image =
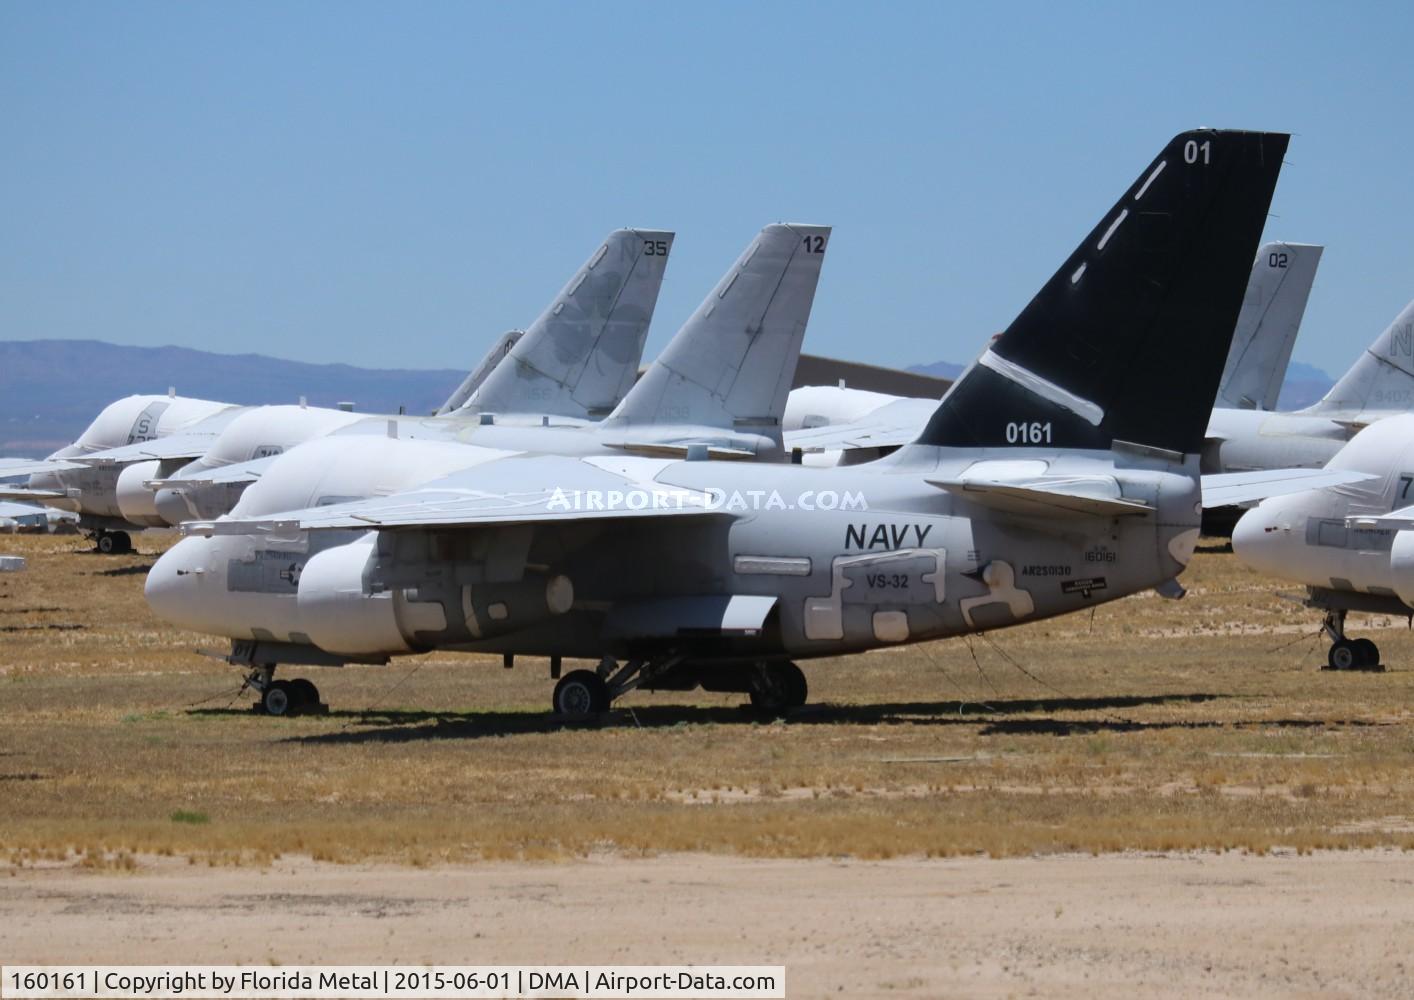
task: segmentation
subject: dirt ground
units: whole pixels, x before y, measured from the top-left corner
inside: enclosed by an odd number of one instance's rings
[[[0,954],[11,963],[96,963],[463,964],[785,964],[788,996],[1028,996],[1145,997],[1408,996],[1414,989],[1414,854],[1357,850],[1304,856],[1222,854],[1055,856],[1020,859],[760,860],[689,854],[630,861],[609,856],[562,863],[491,863],[426,870],[397,866],[339,865],[286,858],[259,872],[144,859],[143,875],[87,872],[70,867],[26,870],[0,891]]]
[[[1414,935],[1414,638],[1403,620],[1352,615],[1351,630],[1379,641],[1387,673],[1323,673],[1317,617],[1211,543],[1199,548],[1182,602],[1142,594],[1080,614],[979,637],[806,664],[811,704],[781,720],[743,712],[739,695],[633,693],[598,726],[562,726],[549,719],[546,665],[451,655],[396,659],[390,666],[310,671],[332,709],[325,715],[274,720],[252,713],[233,668],[193,652],[216,642],[156,622],[141,599],[143,577],[165,540],[143,536],[133,556],[97,557],[78,538],[5,537],[0,550],[27,556],[29,569],[0,579],[0,961],[785,962],[793,996],[988,994],[1414,995],[1404,953]]]

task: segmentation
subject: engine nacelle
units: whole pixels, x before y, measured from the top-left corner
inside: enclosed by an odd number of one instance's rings
[[[443,645],[473,642],[523,629],[549,617],[570,611],[575,596],[571,581],[563,575],[529,575],[520,580],[459,585],[440,581],[411,586],[380,580],[377,534],[372,532],[351,543],[326,549],[308,559],[300,576],[297,599],[299,628],[310,642],[330,652],[351,655],[392,655]]]
[[[123,518],[133,524],[151,527],[166,527],[166,522],[160,515],[156,505],[153,491],[143,484],[159,474],[160,461],[153,460],[127,464],[118,475],[116,487],[117,506]]]
[[[310,558],[303,568],[298,584],[297,603],[300,628],[312,643],[331,652],[350,654],[403,653],[413,649],[400,622],[396,591],[383,589],[368,580],[370,566],[376,549],[376,534],[369,534],[351,543],[326,549]]]
[[[1414,606],[1414,530],[1403,530],[1396,533],[1390,551],[1390,586],[1405,605]]]

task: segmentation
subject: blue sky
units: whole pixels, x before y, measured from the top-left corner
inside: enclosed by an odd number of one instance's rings
[[[4,2],[0,20],[0,339],[78,337],[384,366],[468,368],[500,330],[527,324],[607,231],[622,224],[669,228],[679,233],[648,349],[658,350],[760,226],[780,219],[835,226],[805,349],[890,365],[971,358],[990,334],[1004,327],[1173,132],[1200,125],[1294,131],[1267,236],[1328,245],[1294,357],[1339,373],[1414,294],[1411,10],[1408,5],[1274,4],[810,4],[776,3],[53,4]]]

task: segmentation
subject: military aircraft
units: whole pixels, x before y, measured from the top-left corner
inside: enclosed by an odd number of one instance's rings
[[[1414,302],[1410,302],[1319,402],[1300,411],[1271,413],[1233,410],[1215,411],[1204,456],[1204,468],[1210,471],[1234,471],[1282,466],[1315,468],[1325,465],[1359,430],[1385,417],[1414,410]]]
[[[240,414],[244,408],[228,403],[178,396],[173,388],[166,396],[133,395],[107,405],[74,443],[43,459],[0,459],[0,478],[28,477],[26,486],[0,483],[0,499],[33,502],[79,514],[81,528],[93,537],[99,552],[131,552],[130,530],[141,526],[126,518],[119,504],[120,491],[129,494],[141,489],[141,480],[133,475],[132,464],[155,461],[159,455],[191,437],[210,442],[225,424]]]
[[[1262,573],[1308,586],[1306,605],[1324,612],[1322,631],[1331,641],[1327,664],[1334,670],[1382,669],[1379,649],[1371,639],[1348,637],[1345,626],[1349,611],[1414,617],[1414,432],[1414,414],[1399,414],[1381,419],[1358,432],[1330,461],[1325,468],[1373,474],[1367,481],[1315,489],[1264,501],[1241,517],[1232,533],[1233,549],[1240,560]]]
[[[1255,258],[1219,388],[1213,420],[1222,408],[1274,410],[1321,257],[1322,246],[1274,241],[1261,245]],[[787,446],[803,450],[807,465],[854,464],[871,461],[912,440],[936,409],[937,399],[909,398],[841,386],[813,386],[793,391],[786,416]]]
[[[673,232],[623,228],[609,234],[523,335],[515,331],[503,335],[432,419],[358,415],[320,408],[256,407],[232,421],[195,461],[164,477],[147,477],[148,501],[162,523],[175,525],[187,520],[217,517],[233,510],[245,488],[270,472],[275,457],[301,444],[358,424],[381,435],[390,420],[415,426],[461,426],[488,413],[538,424],[546,414],[563,423],[584,422],[607,414],[632,387],[674,240]]]
[[[274,461],[238,503],[232,514],[246,518],[314,503],[330,503],[391,493],[513,452],[686,454],[690,448],[706,448],[711,455],[747,460],[782,460],[781,419],[830,232],[826,227],[777,224],[764,228],[639,380],[605,418],[596,421],[566,414],[577,407],[568,397],[552,398],[539,387],[539,376],[526,380],[512,368],[501,384],[487,383],[496,396],[476,394],[477,406],[494,397],[497,412],[476,412],[466,407],[446,416],[368,420],[292,450]],[[549,352],[545,331],[532,331],[517,346],[517,352]],[[551,413],[524,412],[536,404]],[[811,251],[805,251],[804,237],[812,237]],[[553,347],[560,355],[569,349],[563,344]]]
[[[1176,135],[1003,334],[946,395],[914,442],[883,461],[844,469],[712,461],[712,447],[691,443],[684,455],[624,447],[608,454],[509,454],[400,495],[274,514],[193,524],[148,575],[147,599],[161,618],[235,640],[230,660],[248,665],[269,711],[299,698],[292,682],[272,680],[275,663],[383,662],[391,655],[437,648],[548,657],[554,677],[564,656],[600,661],[558,678],[552,706],[566,717],[597,712],[634,687],[742,691],[767,710],[801,705],[808,692],[796,661],[963,634],[1067,613],[1153,587],[1171,597],[1195,546],[1204,494],[1229,502],[1290,488],[1287,474],[1257,473],[1200,481],[1197,457],[1288,138],[1285,134],[1202,130]],[[1346,473],[1315,473],[1311,482],[1348,482]],[[254,583],[285,574],[285,590]]]
[[[73,530],[77,528],[78,517],[73,513],[31,504],[0,501],[0,532],[39,532],[54,533],[61,530]]]
[[[541,452],[601,457],[615,461],[626,456],[712,456],[744,461],[782,461],[781,420],[829,240],[829,227],[777,223],[763,228],[612,413],[600,421],[493,414],[379,421],[306,443],[283,455],[243,495],[231,516],[249,518],[296,507],[383,495],[514,454]],[[231,584],[251,621],[278,622],[293,614],[298,568],[322,545],[337,543],[336,538],[303,536],[272,546],[265,538],[224,537],[215,542],[233,565]],[[296,628],[261,627],[263,634],[282,638],[264,644],[256,655],[308,663],[312,654]],[[517,351],[542,351],[533,330],[517,346]],[[263,688],[280,705],[289,693],[286,686]],[[515,384],[496,387],[503,401],[513,399]],[[318,695],[304,686],[306,699]]]
[[[247,407],[170,396],[166,397],[131,397],[108,406],[75,444],[43,460],[0,460],[0,477],[30,476],[27,486],[0,486],[0,498],[28,500],[80,513],[83,526],[93,533],[99,552],[131,551],[130,530],[165,526],[201,512],[195,498],[204,491],[222,513],[265,466],[259,464],[295,444],[369,417],[344,410],[306,406]],[[617,305],[617,323],[641,327],[637,335],[640,350],[673,238],[671,232],[623,230],[613,233],[575,280],[585,287],[559,303],[553,325],[576,330],[602,322],[603,318],[580,311]],[[509,352],[519,335],[505,334],[442,408],[457,405],[458,393],[474,391]],[[575,381],[590,385],[618,374],[624,365],[617,358],[596,370],[575,373]],[[625,287],[621,259],[631,245],[630,263],[643,257],[648,263],[629,270],[639,276]],[[629,382],[638,359],[635,353],[627,366]],[[620,352],[631,349],[608,335]],[[637,314],[646,301],[647,318]],[[613,302],[620,292],[628,302]],[[180,470],[193,466],[184,478]],[[609,264],[600,264],[612,252]]]

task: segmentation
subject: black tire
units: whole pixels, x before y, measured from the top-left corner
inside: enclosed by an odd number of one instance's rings
[[[115,535],[112,533],[105,532],[98,535],[96,542],[96,549],[99,553],[107,555],[114,554],[117,550],[117,543]]]
[[[278,717],[289,716],[297,713],[299,700],[296,692],[292,690],[289,682],[283,681],[274,681],[265,691],[262,696],[262,706],[267,715]]]
[[[320,693],[314,683],[305,678],[295,678],[288,682],[292,691],[296,695],[301,711],[317,708],[321,703]]]
[[[806,678],[801,669],[793,662],[788,662],[780,665],[788,696],[787,707],[792,708],[804,707],[808,698],[808,686]]]
[[[555,687],[552,700],[553,709],[556,714],[570,718],[585,718],[608,711],[610,699],[606,682],[595,672],[588,670],[575,670],[562,677]]]
[[[808,688],[803,672],[792,662],[766,664],[756,675],[749,695],[753,708],[766,713],[777,714],[786,710],[803,706],[807,700]]]
[[[1374,667],[1380,665],[1380,655],[1377,645],[1371,640],[1367,638],[1360,638],[1353,641],[1359,660],[1359,666],[1366,667]]]
[[[1354,641],[1343,639],[1333,643],[1328,654],[1328,666],[1334,670],[1348,670],[1353,669],[1361,663],[1360,651]]]
[[[131,536],[125,531],[112,532],[109,537],[113,538],[114,544],[113,552],[120,554],[127,554],[133,552],[133,546]]]

